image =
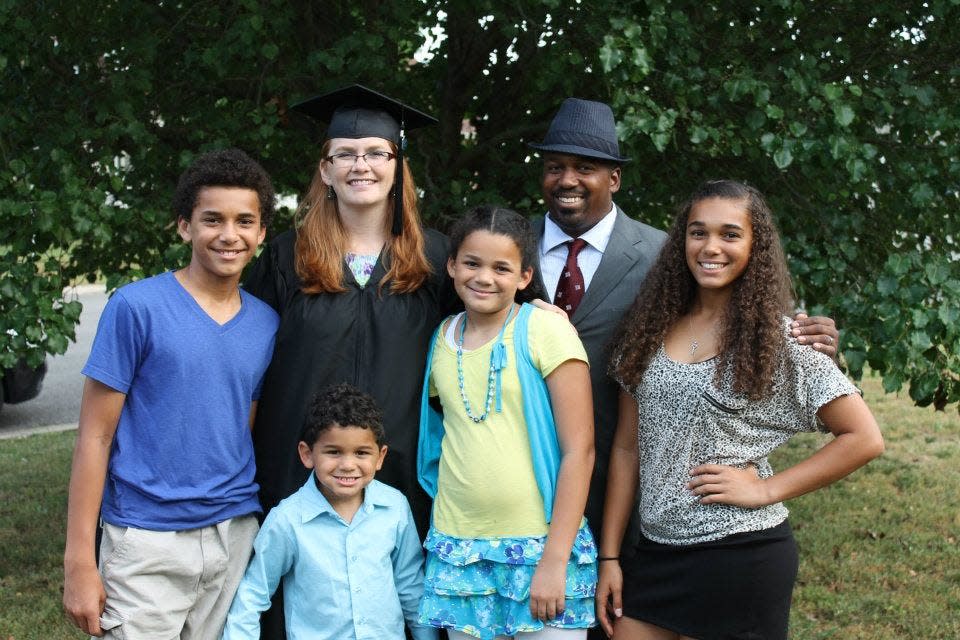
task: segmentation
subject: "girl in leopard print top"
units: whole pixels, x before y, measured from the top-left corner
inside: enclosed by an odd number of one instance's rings
[[[786,638],[790,599],[797,568],[796,549],[782,501],[810,492],[845,476],[883,452],[883,441],[875,419],[855,389],[826,355],[798,345],[788,336],[791,282],[770,210],[757,189],[732,181],[712,181],[701,186],[681,209],[669,238],[621,327],[611,360],[611,375],[621,383],[620,418],[611,455],[600,555],[601,564],[596,611],[605,630],[619,639]],[[766,456],[798,431],[815,429],[820,424],[835,437],[811,457],[775,474]],[[621,568],[621,543],[638,485],[642,539],[636,550],[624,550]]]

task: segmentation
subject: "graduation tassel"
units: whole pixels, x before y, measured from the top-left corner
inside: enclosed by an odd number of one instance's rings
[[[402,234],[403,224],[403,168],[404,152],[406,144],[406,139],[404,133],[404,125],[401,114],[400,130],[396,156],[397,166],[394,187],[394,212],[391,231],[393,236],[397,237]]]

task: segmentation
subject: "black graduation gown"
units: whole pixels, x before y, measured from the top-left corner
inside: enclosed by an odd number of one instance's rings
[[[456,298],[445,267],[449,244],[445,236],[433,230],[425,230],[425,251],[434,273],[416,292],[394,295],[386,285],[380,292],[377,284],[386,272],[382,254],[366,287],[360,288],[349,269],[344,268],[346,292],[306,295],[294,267],[295,231],[284,232],[267,244],[244,284],[246,290],[267,302],[281,315],[274,354],[264,380],[253,432],[261,504],[266,512],[301,486],[309,474],[298,458],[297,445],[307,409],[316,392],[334,383],[347,382],[374,396],[382,410],[389,449],[382,469],[376,478],[402,491],[410,502],[421,538],[427,533],[431,501],[416,480],[416,457],[422,383],[430,336],[455,303]]]

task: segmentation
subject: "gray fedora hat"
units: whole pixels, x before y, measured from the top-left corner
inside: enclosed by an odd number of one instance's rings
[[[613,113],[610,107],[605,103],[574,98],[566,98],[551,122],[543,142],[539,144],[528,143],[530,147],[542,151],[575,155],[622,163],[629,162],[631,158],[621,157]]]

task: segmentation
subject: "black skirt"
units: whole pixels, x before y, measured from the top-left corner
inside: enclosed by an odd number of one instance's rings
[[[624,565],[623,615],[700,640],[786,640],[792,592],[798,569],[797,547],[789,524],[785,521],[772,529],[736,534],[712,542],[690,545],[664,545],[641,536],[635,555]]]

